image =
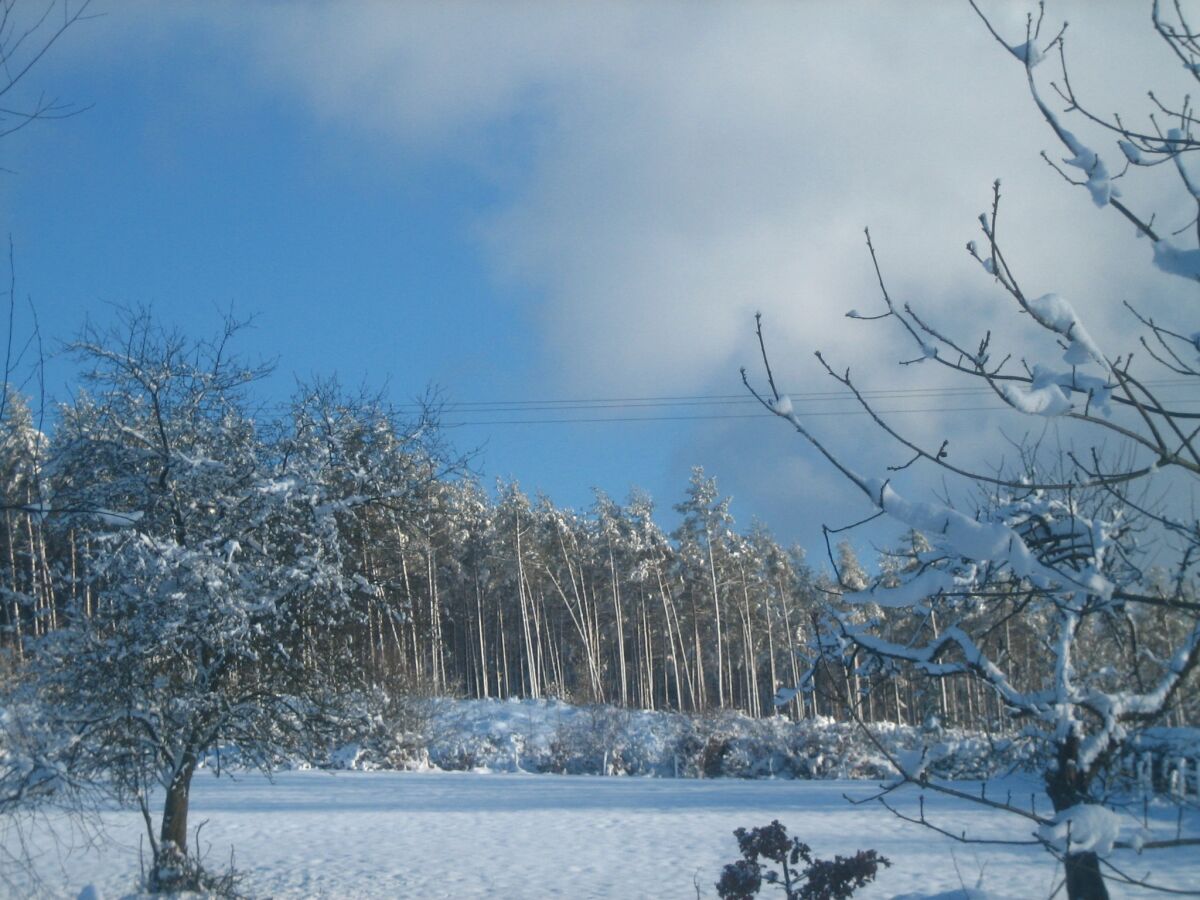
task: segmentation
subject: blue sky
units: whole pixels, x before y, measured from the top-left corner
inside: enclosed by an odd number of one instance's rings
[[[1036,158],[1052,141],[1025,94],[1021,77],[965,5],[803,4],[164,4],[94,0],[101,18],[78,24],[35,73],[37,89],[89,108],[76,117],[31,128],[0,143],[0,227],[13,237],[20,293],[32,297],[48,343],[71,339],[86,318],[107,323],[115,305],[150,304],[161,321],[202,337],[229,311],[255,319],[240,344],[244,355],[278,360],[264,395],[282,401],[298,379],[337,374],[345,384],[384,387],[401,404],[436,384],[448,402],[739,395],[738,366],[756,364],[752,312],[766,314],[781,380],[796,393],[834,390],[810,359],[818,347],[876,389],[939,387],[892,364],[908,354],[894,334],[841,316],[878,303],[860,230],[871,223],[893,288],[970,333],[1012,325],[993,288],[962,251],[996,176],[1004,176],[1013,250],[1032,280],[1076,298],[1096,335],[1120,334],[1119,300],[1146,290],[1129,272],[1141,256],[1126,232]],[[777,423],[736,418],[645,422],[459,426],[449,433],[487,478],[513,478],[567,506],[587,507],[593,485],[622,498],[634,484],[650,491],[664,511],[680,499],[692,464],[717,476],[744,527],[756,516],[816,554],[820,520],[839,525],[870,509]],[[1134,110],[1162,74],[1144,9],[1105,3],[1069,7],[1080,83]],[[928,411],[978,403],[920,394],[890,401],[918,431],[953,435],[969,449],[981,414]],[[822,415],[822,432],[869,471],[901,460],[858,416]],[[716,414],[749,408],[696,406],[493,415],[448,408],[446,421]],[[74,371],[64,359],[50,361],[47,388],[58,398],[68,395]],[[1024,5],[993,4],[997,22],[1020,30]],[[1131,42],[1119,72],[1103,52],[1118,36]],[[807,409],[826,414],[851,407],[815,399]]]

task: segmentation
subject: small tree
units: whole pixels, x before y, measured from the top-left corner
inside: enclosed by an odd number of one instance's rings
[[[892,472],[922,462],[963,480],[976,491],[972,505],[910,500],[886,478],[865,476],[825,446],[775,384],[759,324],[758,335],[770,391],[754,393],[771,412],[787,421],[881,512],[929,539],[929,547],[914,546],[903,566],[846,598],[907,614],[912,624],[902,640],[882,633],[877,623],[834,612],[828,622],[835,656],[844,659],[846,648],[938,679],[973,678],[986,685],[1043,751],[1045,785],[1055,816],[986,800],[981,801],[1027,818],[1037,828],[1033,839],[1064,860],[1069,897],[1107,897],[1102,868],[1119,881],[1142,883],[1101,857],[1112,846],[1130,846],[1110,835],[1112,816],[1102,809],[1101,775],[1128,752],[1129,742],[1144,726],[1166,721],[1200,659],[1200,615],[1195,568],[1200,558],[1200,525],[1186,502],[1162,503],[1146,498],[1191,495],[1200,479],[1198,415],[1164,398],[1134,359],[1134,345],[1115,355],[1103,353],[1072,306],[1058,295],[1029,293],[1003,252],[998,231],[1000,188],[996,182],[991,210],[980,217],[983,240],[966,245],[969,252],[1039,335],[1052,339],[1062,362],[996,353],[989,334],[966,341],[909,304],[896,303],[887,289],[869,233],[866,239],[883,298],[879,315],[849,317],[896,322],[922,362],[978,380],[1013,410],[1070,426],[1062,458],[1049,458],[1034,445],[1023,446],[1016,468],[976,469],[948,458],[946,441],[936,448],[910,438],[874,409],[852,379],[818,356],[828,374],[853,394],[876,425],[911,455]],[[1097,207],[1114,209],[1147,240],[1151,262],[1160,272],[1200,280],[1200,248],[1178,245],[1119,192],[1102,158],[1062,123],[1036,70],[1050,51],[1059,54],[1060,78],[1049,86],[1071,113],[1114,137],[1129,170],[1158,164],[1173,168],[1191,210],[1200,202],[1200,181],[1191,170],[1198,149],[1190,104],[1172,109],[1158,102],[1147,131],[1092,114],[1075,97],[1067,71],[1063,31],[1043,42],[1041,16],[1029,19],[1024,41],[1009,43],[979,14],[995,38],[1022,66],[1035,104],[1068,154],[1061,164],[1045,157],[1067,180],[1086,189]],[[1194,388],[1200,380],[1193,312],[1175,312],[1192,326],[1167,323],[1125,304],[1144,332],[1135,348],[1164,374]],[[1153,26],[1192,78],[1200,78],[1200,45],[1178,6],[1172,22],[1155,2]],[[1023,665],[1005,638],[1013,620],[1030,623],[1045,664]],[[895,761],[905,780],[928,784],[922,769]],[[1168,840],[1143,843],[1143,847],[1178,844]]]
[[[362,687],[347,633],[359,616],[344,555],[348,516],[374,496],[362,480],[372,471],[387,471],[400,439],[365,441],[381,423],[319,405],[322,394],[302,393],[293,424],[254,421],[243,389],[265,374],[264,368],[244,366],[227,352],[238,325],[230,321],[217,342],[194,342],[157,328],[145,313],[133,313],[113,334],[86,333],[73,349],[88,365],[91,390],[63,409],[49,470],[51,521],[82,535],[73,594],[60,627],[31,645],[24,677],[61,733],[72,734],[82,753],[76,765],[139,804],[155,854],[148,885],[153,891],[186,888],[196,873],[186,858],[189,794],[193,776],[206,757],[232,746],[243,764],[269,769],[285,754],[319,755],[348,716],[348,703]],[[163,790],[160,828],[151,830],[150,790]]]

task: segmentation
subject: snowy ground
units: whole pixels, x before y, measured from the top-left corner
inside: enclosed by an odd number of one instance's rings
[[[433,772],[294,771],[278,774],[273,784],[257,774],[233,780],[200,774],[193,789],[192,826],[208,819],[200,838],[214,867],[227,863],[232,845],[245,890],[258,897],[583,898],[679,898],[710,897],[721,866],[735,857],[734,827],[764,825],[776,817],[823,856],[874,847],[895,864],[855,897],[886,898],[913,892],[931,896],[981,882],[989,898],[1047,898],[1056,882],[1056,865],[1038,848],[961,845],[901,821],[875,806],[851,807],[842,795],[869,796],[874,785],[861,781],[707,780]],[[74,898],[90,882],[109,900],[128,895],[137,882],[141,821],[135,813],[105,813],[106,843],[83,847],[61,820],[56,822],[60,844],[75,843],[74,849],[55,851],[44,829],[32,837],[41,849],[42,896]],[[1027,837],[1020,823],[970,804],[929,798],[925,810],[948,830],[1008,837]],[[1200,888],[1200,856],[1193,849],[1147,857],[1117,856],[1131,872],[1148,872],[1179,888]],[[1032,782],[1015,778],[990,784],[989,797],[1006,790],[1028,798]],[[10,883],[6,889],[14,897],[32,893],[27,884]],[[1115,886],[1114,897],[1143,896]]]

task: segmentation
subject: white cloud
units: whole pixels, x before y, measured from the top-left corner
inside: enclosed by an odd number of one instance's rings
[[[996,175],[1007,176],[1005,222],[1010,257],[1044,289],[1085,295],[1079,306],[1110,309],[1137,248],[1117,218],[1090,210],[1087,196],[1064,185],[1035,155],[1054,144],[1025,93],[1021,69],[996,46],[967,5],[931,3],[899,9],[881,4],[409,4],[324,5],[259,15],[240,23],[261,74],[301,98],[323,121],[395,142],[397,154],[452,155],[499,180],[504,201],[478,224],[496,275],[533,294],[544,366],[564,388],[673,393],[723,381],[747,353],[752,310],[764,309],[779,345],[807,353],[819,345],[853,361],[893,358],[907,351],[877,353],[884,331],[843,323],[843,311],[877,303],[860,228],[872,224],[891,285],[934,312],[989,295],[988,281],[961,252]],[[1080,81],[1095,96],[1140,104],[1144,85],[1087,64],[1114,40],[1133,35],[1135,61],[1153,41],[1144,11],[1108,6],[1074,26]],[[513,129],[524,152],[516,169],[496,159]],[[998,8],[997,23],[1022,31],[1023,6]],[[805,360],[794,377],[808,379],[815,371]]]

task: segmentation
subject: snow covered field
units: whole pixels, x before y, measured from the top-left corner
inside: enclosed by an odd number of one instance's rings
[[[1026,900],[1048,896],[1056,882],[1056,864],[1038,848],[962,845],[901,821],[876,806],[851,807],[842,795],[869,796],[874,785],[861,781],[708,780],[434,772],[291,771],[278,774],[273,784],[260,775],[218,779],[201,773],[194,786],[191,826],[207,820],[200,837],[212,868],[227,864],[232,845],[245,890],[256,897],[583,898],[681,898],[710,897],[721,866],[736,856],[733,828],[765,825],[776,817],[823,856],[874,847],[894,863],[856,897],[881,899],[914,892],[926,896],[974,886],[979,878],[988,897]],[[60,819],[53,823],[70,850],[55,851],[45,829],[35,834],[43,896],[73,898],[90,883],[108,900],[129,895],[138,881],[138,848],[143,825],[135,812],[105,813],[106,842],[85,847]],[[926,812],[944,827],[977,835],[1026,837],[1021,824],[973,805],[927,797]],[[1153,872],[1176,888],[1200,888],[1200,856],[1193,848],[1139,859],[1131,854],[1116,857],[1132,873]],[[1010,789],[1015,796],[1028,796],[1033,782],[1016,778],[990,783],[989,794]],[[32,893],[25,882],[1,888],[16,897]],[[1114,885],[1114,898],[1143,896]]]

